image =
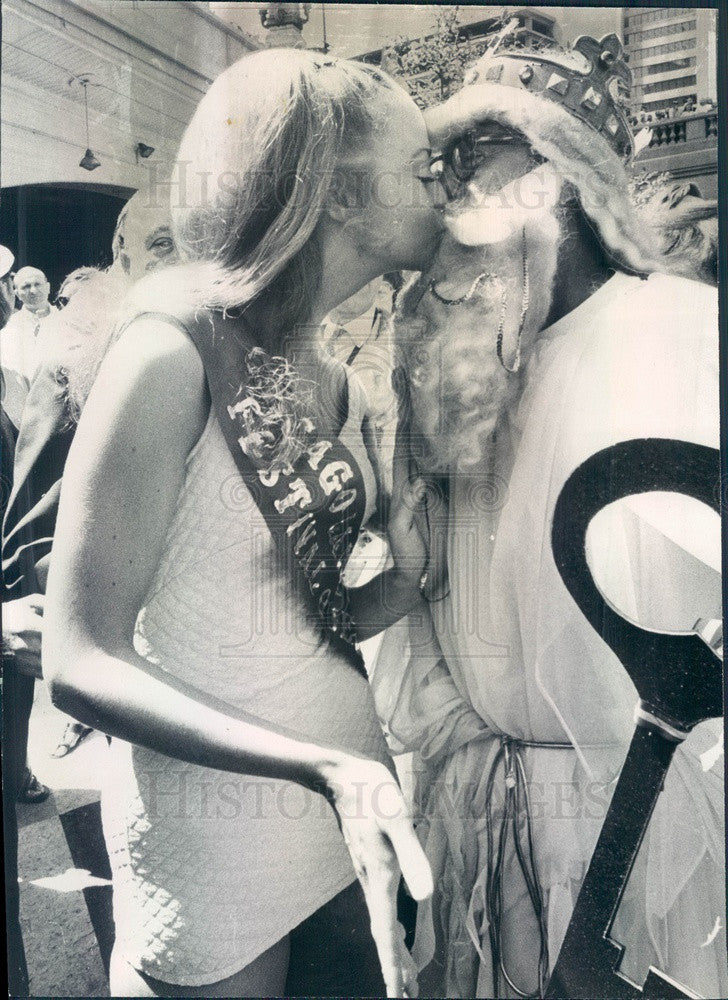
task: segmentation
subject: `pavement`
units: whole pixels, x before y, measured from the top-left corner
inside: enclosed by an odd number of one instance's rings
[[[99,780],[107,746],[105,737],[95,732],[66,758],[56,759],[50,756],[64,730],[68,718],[53,707],[44,684],[37,683],[30,728],[29,759],[35,775],[52,790],[50,798],[39,805],[16,805],[19,829],[19,877],[21,920],[29,972],[31,996],[60,998],[68,996],[99,997],[109,995],[107,971],[113,936],[110,872],[101,829],[99,798]]]
[[[19,878],[21,918],[30,982],[31,997],[109,997],[107,974],[113,939],[112,895],[109,864],[102,833],[100,811],[100,780],[107,750],[106,738],[100,733],[92,733],[72,753],[61,759],[51,757],[69,719],[52,706],[45,684],[37,682],[30,724],[29,762],[38,779],[51,789],[51,797],[40,805],[16,805],[19,830]],[[381,540],[371,536],[357,550],[350,566],[350,582],[362,583],[382,567],[386,554]],[[408,758],[399,758],[398,768],[405,793],[411,792],[412,783]],[[380,641],[378,636],[364,644],[363,649],[368,666],[373,664]]]

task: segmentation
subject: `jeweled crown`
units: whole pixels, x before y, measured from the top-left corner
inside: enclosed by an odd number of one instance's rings
[[[630,158],[634,151],[634,142],[627,115],[627,102],[632,82],[632,74],[624,59],[624,51],[619,37],[612,33],[598,40],[589,36],[580,36],[568,50],[547,48],[536,51],[518,47],[521,35],[516,22],[512,21],[494,37],[485,52],[466,75],[465,83],[490,82],[519,88],[559,104],[603,136],[620,156]]]

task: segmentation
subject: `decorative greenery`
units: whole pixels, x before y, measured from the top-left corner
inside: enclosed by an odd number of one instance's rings
[[[389,72],[404,79],[414,100],[423,108],[442,101],[461,85],[466,68],[474,54],[462,34],[458,7],[445,6],[437,10],[434,33],[422,38],[410,40],[398,36],[386,54],[386,66]]]
[[[497,17],[492,18],[492,31],[470,39],[460,23],[459,8],[447,5],[436,11],[434,32],[422,38],[405,39],[400,36],[385,50],[382,65],[391,74],[402,79],[416,103],[423,108],[442,102],[461,86],[467,69],[483,54],[495,34],[502,31],[512,20],[513,14],[505,7]],[[502,38],[499,44],[503,48],[526,49],[533,52],[552,47],[554,42],[525,29],[517,29]]]

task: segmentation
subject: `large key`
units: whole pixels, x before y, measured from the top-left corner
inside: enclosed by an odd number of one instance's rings
[[[586,531],[593,517],[608,504],[634,494],[665,490],[688,495],[720,511],[719,451],[693,443],[663,439],[637,439],[618,444],[593,455],[571,475],[560,494],[553,517],[552,540],[555,561],[566,587],[590,623],[620,659],[638,691],[637,725],[546,993],[547,998],[673,998],[699,995],[651,967],[643,985],[632,982],[618,969],[629,942],[619,943],[610,938],[612,924],[676,747],[699,722],[722,715],[722,648],[695,633],[671,634],[643,629],[619,615],[597,590],[586,559]]]

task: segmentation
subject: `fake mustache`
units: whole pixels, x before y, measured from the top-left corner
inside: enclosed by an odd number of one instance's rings
[[[551,212],[558,201],[563,181],[550,163],[544,163],[521,177],[514,179],[494,193],[487,195],[478,188],[477,175],[468,185],[468,194],[450,205],[444,215],[445,225],[454,239],[463,246],[477,246],[497,244],[507,240],[537,216]]]

